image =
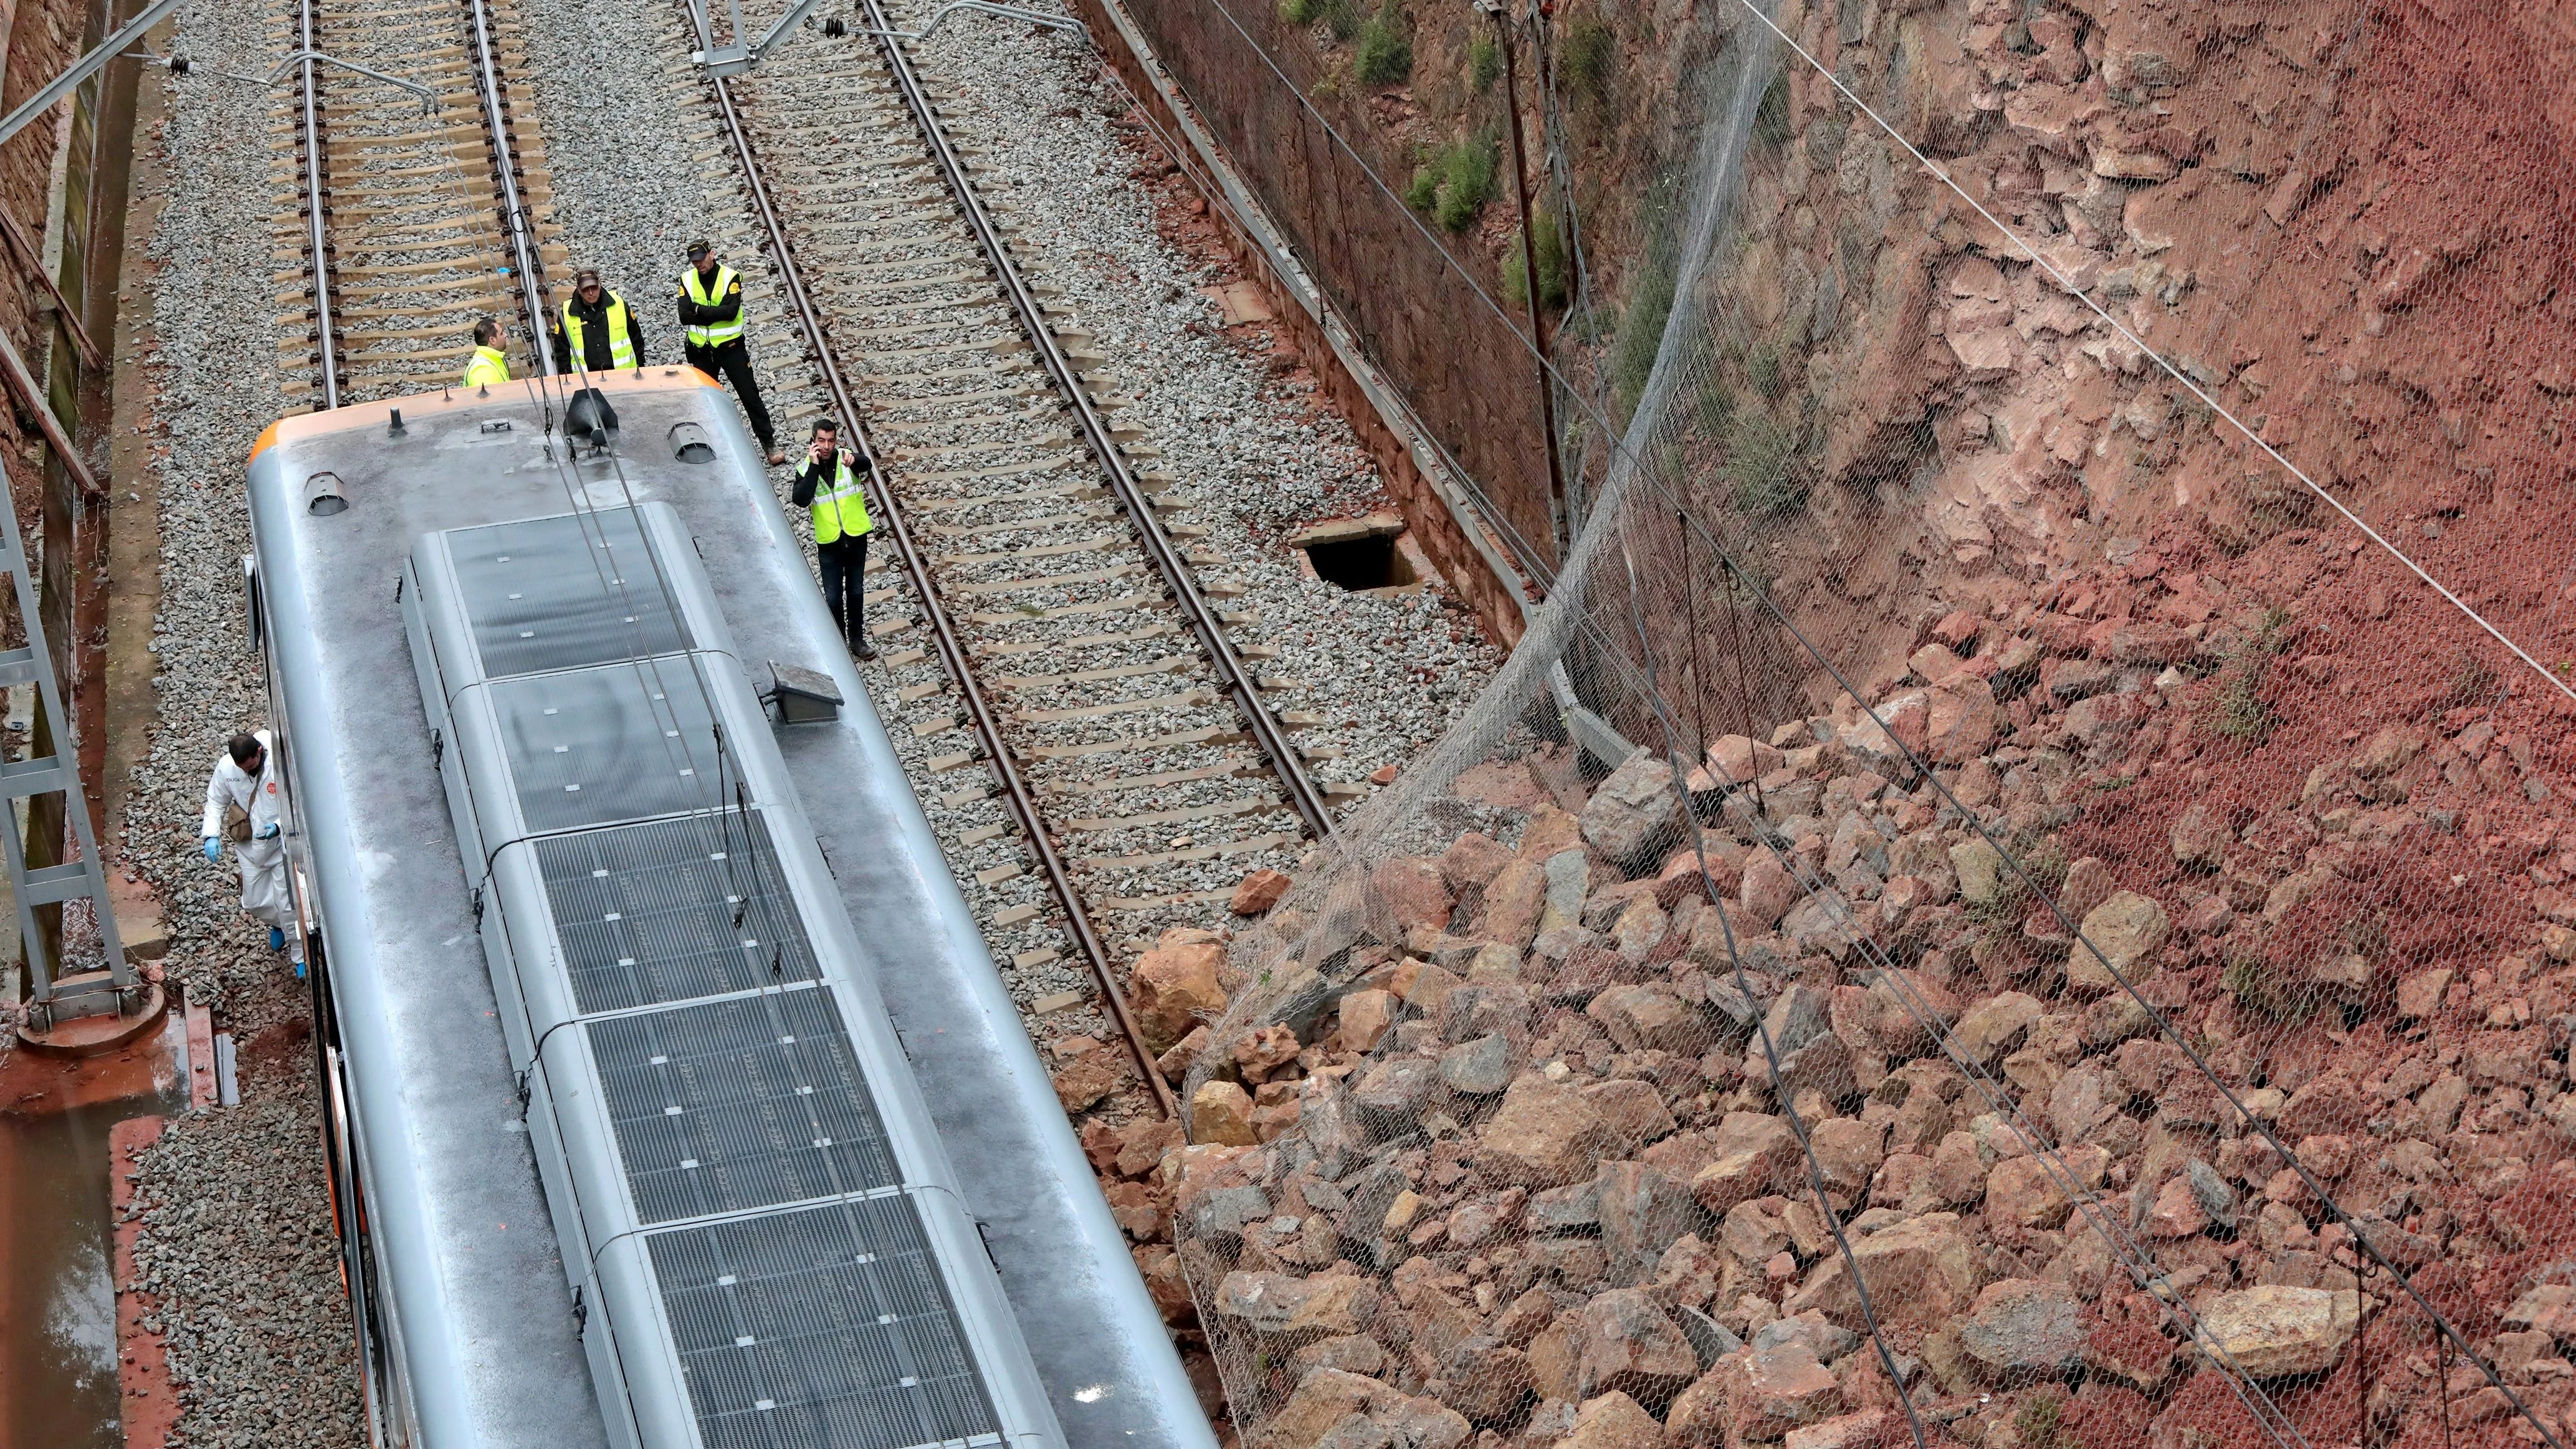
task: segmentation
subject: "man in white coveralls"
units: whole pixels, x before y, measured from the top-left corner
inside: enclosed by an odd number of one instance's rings
[[[305,975],[303,944],[288,886],[282,830],[283,799],[268,730],[233,735],[210,776],[200,834],[203,853],[210,863],[220,863],[224,838],[233,839],[241,880],[241,902],[244,912],[268,925],[271,950],[288,949],[298,977]]]

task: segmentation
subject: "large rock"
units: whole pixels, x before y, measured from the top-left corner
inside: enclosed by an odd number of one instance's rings
[[[1315,1449],[1327,1445],[1403,1443],[1413,1449],[1460,1449],[1473,1437],[1473,1428],[1463,1416],[1433,1400],[1410,1398],[1380,1381],[1343,1370],[1319,1367],[1308,1372],[1266,1427],[1265,1449]]]
[[[1438,1068],[1441,1080],[1455,1091],[1472,1096],[1486,1096],[1505,1090],[1513,1079],[1515,1055],[1508,1040],[1500,1035],[1487,1035],[1448,1049],[1440,1058]]]
[[[2352,1340],[2358,1320],[2354,1294],[2313,1288],[2265,1286],[2223,1294],[2199,1312],[2201,1325],[2249,1377],[2268,1378],[2321,1373],[2334,1366]]]
[[[1677,1449],[1724,1449],[1731,1416],[1731,1387],[1742,1379],[1741,1366],[1731,1361],[1717,1363],[1675,1399],[1667,1414],[1665,1428],[1669,1443]]]
[[[1649,1402],[1664,1403],[1697,1377],[1698,1359],[1684,1334],[1646,1289],[1616,1289],[1595,1295],[1583,1308],[1580,1380],[1593,1393],[1623,1393]]]
[[[1933,1050],[1933,1030],[1952,1026],[1960,1017],[1960,1001],[1949,989],[1915,971],[1899,968],[1882,972],[1867,989],[1860,1025],[1870,1044],[1880,1053],[1897,1058],[1910,1058]]]
[[[1632,1161],[1603,1163],[1596,1181],[1602,1245],[1609,1254],[1616,1281],[1636,1282],[1667,1248],[1683,1236],[1710,1230],[1713,1225],[1686,1185],[1652,1166]]]
[[[1598,994],[1586,1009],[1586,1014],[1598,1021],[1621,1050],[1631,1052],[1648,1049],[1693,1055],[1705,1050],[1713,1036],[1707,1021],[1668,984],[1658,981],[1640,985],[1615,985]]]
[[[1977,1003],[1960,1016],[1952,1037],[1963,1054],[1990,1072],[2006,1056],[2021,1047],[2031,1027],[2047,1014],[2045,1006],[2033,996],[2017,991],[2006,991]]]
[[[2001,895],[2010,879],[2001,852],[1982,838],[1974,838],[1950,847],[1949,856],[1962,899],[1973,905],[1990,904]]]
[[[1734,1382],[1728,1387],[1734,1421],[1730,1444],[1780,1439],[1792,1430],[1836,1416],[1843,1407],[1843,1396],[1834,1375],[1819,1362],[1813,1350],[1804,1340],[1792,1340],[1731,1360]]]
[[[1217,974],[1224,959],[1224,947],[1212,942],[1196,942],[1151,950],[1139,958],[1130,982],[1130,1007],[1151,1047],[1158,1053],[1168,1050],[1202,1020],[1213,1020],[1225,1010],[1229,999]]]
[[[1977,1256],[1953,1213],[1932,1213],[1893,1224],[1853,1241],[1853,1255],[1880,1321],[1920,1328],[1934,1327],[1970,1308],[1982,1283]],[[1806,1282],[1782,1306],[1791,1317],[1814,1308],[1846,1328],[1865,1328],[1848,1263],[1838,1252],[1823,1257]]]
[[[2073,1206],[2047,1166],[2037,1156],[2010,1157],[1996,1164],[1988,1176],[1985,1193],[1986,1217],[1990,1224],[2023,1229],[2053,1229],[2065,1222]]]
[[[1415,857],[1397,857],[1381,861],[1371,869],[1370,883],[1393,917],[1400,934],[1425,926],[1444,931],[1448,927],[1453,901],[1451,890],[1436,861]]]
[[[1538,1187],[1561,1186],[1593,1176],[1595,1163],[1611,1149],[1614,1138],[1600,1114],[1570,1082],[1560,1084],[1535,1073],[1516,1080],[1505,1093],[1501,1108],[1483,1129],[1476,1154],[1478,1168],[1490,1182]]]
[[[2080,1354],[2086,1338],[2077,1298],[2065,1285],[2029,1279],[2008,1279],[1986,1286],[1970,1313],[1957,1323],[1961,1346],[1969,1355],[2001,1374],[2055,1374]]]
[[[1252,1147],[1259,1139],[1252,1125],[1253,1102],[1236,1083],[1210,1079],[1195,1092],[1190,1101],[1190,1128],[1193,1142]]]
[[[1837,1116],[1811,1125],[1808,1133],[1816,1162],[1829,1189],[1855,1195],[1866,1188],[1885,1156],[1886,1123]]]
[[[2178,863],[2201,870],[2218,870],[2224,863],[2225,850],[2235,840],[2222,812],[2204,802],[2192,804],[2169,829],[2169,845]]]
[[[1712,1160],[1695,1174],[1691,1185],[1694,1198],[1709,1211],[1722,1216],[1745,1202],[1772,1194],[1793,1163],[1804,1159],[1792,1131],[1783,1117],[1730,1111],[1712,1137]]]
[[[1486,887],[1483,909],[1474,932],[1481,938],[1525,949],[1534,937],[1546,905],[1547,879],[1542,863],[1521,857],[1506,864]]]
[[[1745,866],[1739,896],[1744,915],[1758,928],[1766,931],[1774,927],[1803,894],[1800,887],[1788,870],[1769,854],[1751,858]]]
[[[1361,1333],[1375,1313],[1381,1298],[1372,1280],[1345,1273],[1303,1278],[1277,1273],[1236,1271],[1225,1276],[1212,1300],[1217,1314],[1257,1333],[1276,1336],[1329,1337]]]
[[[1448,1385],[1443,1401],[1480,1424],[1507,1423],[1519,1413],[1534,1384],[1526,1359],[1520,1349],[1479,1333],[1460,1342],[1441,1358],[1441,1377]]]
[[[1668,1439],[1656,1419],[1625,1393],[1613,1392],[1584,1402],[1577,1412],[1571,1432],[1555,1442],[1555,1449],[1664,1449]]]
[[[2119,989],[2113,970],[2134,983],[2142,973],[2140,965],[2164,944],[2171,932],[2171,922],[2162,905],[2133,891],[2120,891],[2084,916],[2079,929],[2083,938],[2071,952],[2067,967],[2069,985],[2099,991]]]
[[[1632,870],[1657,858],[1675,843],[1682,795],[1669,764],[1641,748],[1597,787],[1580,816],[1582,838],[1606,857]]]

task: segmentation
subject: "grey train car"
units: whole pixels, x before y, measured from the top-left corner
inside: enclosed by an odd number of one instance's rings
[[[289,790],[289,865],[309,945],[330,1174],[374,1444],[442,1449],[873,1449],[926,1444],[1214,1449],[1213,1434],[818,592],[731,398],[691,368],[597,378],[623,425],[608,444],[565,436],[561,388],[523,381],[283,419],[259,440],[248,473],[255,550],[243,572]],[[772,716],[783,677],[803,723]]]

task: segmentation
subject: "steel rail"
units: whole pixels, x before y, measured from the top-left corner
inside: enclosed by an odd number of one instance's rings
[[[540,275],[541,264],[529,217],[522,198],[506,108],[500,92],[500,69],[492,43],[488,0],[467,0],[474,50],[475,80],[494,157],[494,175],[503,209],[503,222],[510,241],[511,257],[530,331],[530,353],[537,376],[549,376],[555,371]]]
[[[975,733],[1042,876],[1066,914],[1069,931],[1091,967],[1109,1015],[1126,1040],[1143,1077],[1165,1117],[1179,1120],[1179,1108],[1112,972],[1110,952],[1090,920],[1031,790],[1002,735],[999,716],[982,693],[961,642],[934,586],[923,550],[917,545],[865,430],[860,409],[832,350],[822,314],[809,293],[725,78],[708,76],[722,125],[733,149],[777,273],[782,298],[805,336],[810,353],[830,394],[837,419],[857,446],[878,520],[892,538],[898,559],[921,603],[924,620],[940,660],[957,689]]]
[[[305,155],[303,167],[319,363],[323,411],[340,406],[339,367],[331,293],[323,171],[324,159],[317,66],[311,56],[318,50],[318,0],[299,0],[299,82],[301,131]]]
[[[1111,489],[1212,664],[1223,692],[1232,700],[1256,746],[1265,754],[1291,805],[1318,842],[1329,842],[1335,832],[1328,803],[1305,769],[1302,756],[1258,696],[1257,684],[1225,637],[1221,623],[1153,514],[1145,495],[1008,252],[935,115],[935,109],[899,43],[880,0],[860,0],[878,48],[952,195],[1045,369],[1070,408]]]

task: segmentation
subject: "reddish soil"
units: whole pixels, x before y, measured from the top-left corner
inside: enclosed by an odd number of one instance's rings
[[[122,1423],[127,1449],[163,1449],[177,1424],[180,1406],[176,1390],[168,1375],[162,1336],[143,1325],[159,1309],[154,1297],[133,1287],[136,1273],[134,1250],[141,1223],[131,1220],[134,1172],[138,1170],[140,1155],[160,1138],[168,1119],[153,1116],[130,1119],[111,1128],[111,1200],[116,1223],[114,1264]]]

